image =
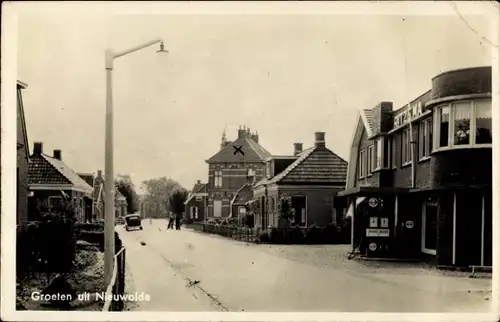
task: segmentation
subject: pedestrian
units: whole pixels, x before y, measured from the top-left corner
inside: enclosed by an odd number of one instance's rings
[[[173,229],[174,220],[171,214],[169,217],[168,227],[167,225],[167,230],[169,229]]]
[[[177,216],[176,214],[175,219],[176,230],[180,230],[180,224],[181,218],[178,214]]]

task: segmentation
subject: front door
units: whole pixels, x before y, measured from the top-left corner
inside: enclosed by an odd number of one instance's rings
[[[222,201],[220,200],[214,200],[213,203],[213,207],[214,217],[221,217],[222,211]]]

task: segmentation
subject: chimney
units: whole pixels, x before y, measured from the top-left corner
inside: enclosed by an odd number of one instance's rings
[[[257,144],[259,141],[259,137],[257,132],[255,132],[255,133],[251,135],[252,140],[256,142]]]
[[[53,158],[58,159],[56,160],[61,160],[61,150],[53,150]]]
[[[97,172],[97,176],[98,178],[102,178],[102,170],[98,170]]]
[[[245,128],[243,128],[240,126],[238,130],[238,139],[245,138],[247,134],[247,132]]]
[[[37,155],[42,154],[43,152],[43,143],[41,142],[35,142],[34,144],[34,148],[33,153]]]
[[[197,184],[201,184],[201,180],[197,180]]]
[[[251,133],[250,128],[247,128],[247,137],[251,138],[252,134]]]
[[[294,143],[294,156],[295,156],[302,152],[303,148],[303,144],[301,143]]]
[[[318,148],[325,148],[325,132],[315,132],[315,147]]]

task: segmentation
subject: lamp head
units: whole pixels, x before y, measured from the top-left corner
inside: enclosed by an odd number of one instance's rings
[[[167,52],[169,51],[164,49],[164,45],[163,40],[160,44],[160,48],[157,52],[156,50],[157,53],[163,53],[161,52],[169,53]]]

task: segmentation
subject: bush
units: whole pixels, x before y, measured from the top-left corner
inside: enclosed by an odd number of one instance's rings
[[[322,232],[323,238],[322,237],[324,243],[334,244],[338,242],[339,232],[338,234],[338,229],[335,223],[331,223],[324,227]]]
[[[287,235],[286,243],[291,244],[303,244],[305,241],[305,237],[301,229],[297,226],[290,228]]]
[[[322,233],[321,228],[315,225],[312,225],[307,229],[305,237],[307,243],[310,244],[321,244],[322,242]]]
[[[23,274],[32,271],[38,272],[65,273],[72,269],[76,251],[76,244],[77,236],[74,219],[74,211],[68,207],[63,207],[59,209],[55,208],[38,216],[42,220],[35,222],[29,222],[24,224],[18,228],[17,232],[16,253],[17,261],[16,269],[18,274]]]
[[[269,242],[275,244],[279,244],[283,243],[285,238],[284,237],[283,231],[277,228],[272,228],[269,234]]]
[[[266,232],[262,232],[259,237],[259,241],[263,243],[268,243],[270,241],[269,234]]]

